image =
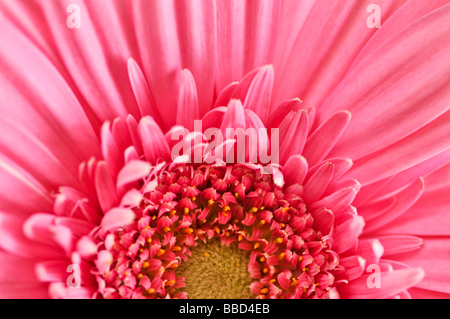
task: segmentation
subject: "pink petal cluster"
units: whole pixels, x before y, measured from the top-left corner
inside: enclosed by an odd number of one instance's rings
[[[0,2],[0,42],[9,44],[0,47],[0,134],[0,298],[185,298],[183,278],[176,276],[176,268],[190,256],[190,249],[199,242],[219,237],[224,245],[235,243],[250,254],[249,272],[254,281],[249,288],[258,298],[449,298],[450,278],[448,274],[450,163],[449,1],[382,1],[382,29],[371,29],[366,26],[367,6],[380,1],[243,1],[76,1],[83,15],[81,29],[69,29],[65,23],[68,0],[48,2]],[[260,164],[239,163],[191,164],[171,157],[172,133],[184,128],[192,130],[196,119],[203,119],[200,140],[185,138],[191,149],[207,147],[203,134],[207,128],[278,128],[280,137],[279,164],[272,175],[259,174]],[[79,286],[71,287],[68,266],[80,269]],[[258,150],[270,149],[270,133],[258,142]],[[379,286],[371,287],[372,269],[379,278]]]

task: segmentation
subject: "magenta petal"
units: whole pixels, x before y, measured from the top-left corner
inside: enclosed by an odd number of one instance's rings
[[[395,204],[388,210],[383,214],[369,221],[368,222],[364,231],[365,234],[369,234],[374,232],[384,226],[388,224],[400,216],[404,213],[419,199],[423,192],[424,185],[423,183],[423,179],[420,179],[413,183],[396,195],[395,200],[396,198]]]
[[[346,257],[341,259],[340,261],[340,265],[344,267],[345,271],[345,276],[346,280],[350,281],[354,280],[358,278],[363,274],[365,270],[366,262],[364,258],[355,255],[355,256]]]
[[[332,179],[334,172],[334,167],[333,163],[327,162],[322,165],[317,170],[305,184],[304,187],[304,199],[307,204],[312,203],[321,198],[327,188],[329,184]]]
[[[292,156],[301,154],[305,144],[309,129],[308,124],[308,114],[306,110],[303,110],[295,112],[293,111],[289,112],[281,123],[279,129],[279,135],[280,141],[283,141],[280,146],[280,163],[283,164]]]
[[[260,117],[263,123],[267,123],[266,122],[268,118],[270,100],[274,78],[274,71],[272,66],[268,65],[260,69],[253,80],[247,93],[244,104],[244,108],[252,110]]]
[[[384,253],[383,258],[388,256],[407,252],[416,250],[420,248],[423,242],[421,238],[413,236],[397,235],[390,236],[378,236],[377,238],[384,247]]]
[[[122,187],[129,183],[142,179],[150,174],[151,169],[151,165],[147,162],[142,161],[138,160],[132,160],[124,166],[121,170],[118,175],[117,182],[117,187]]]
[[[283,167],[283,175],[287,186],[294,184],[302,184],[306,176],[308,169],[308,163],[305,158],[300,155],[296,155],[290,157]]]
[[[162,132],[160,128],[152,118],[147,116],[141,119],[139,123],[138,131],[138,135],[142,144],[143,150],[147,161],[152,164],[156,164],[159,159],[168,159],[170,155],[170,151],[166,141]]]
[[[142,116],[151,116],[162,126],[164,125],[159,114],[156,103],[143,73],[139,66],[135,60],[129,57],[128,62],[128,72],[132,88],[138,105]]]
[[[199,115],[198,101],[196,84],[191,72],[187,69],[181,70],[180,81],[180,86],[178,98],[177,112],[177,116],[176,123],[183,126],[189,130],[192,130],[194,126],[194,120],[198,119]]]
[[[380,272],[380,287],[369,288],[367,283],[370,281],[369,275],[365,275],[351,282],[347,285],[343,285],[339,287],[339,291],[344,298],[367,299],[365,298],[374,299],[385,298],[393,296],[405,290],[418,284],[423,279],[425,274],[423,270],[419,268],[413,268],[409,269],[405,269],[388,272]]]
[[[333,115],[331,118],[324,122],[309,136],[302,155],[307,159],[311,166],[324,159],[334,146],[349,123],[351,118],[351,112],[342,111]]]
[[[362,232],[364,225],[364,221],[362,217],[354,215],[352,217],[340,225],[337,226],[334,232],[333,236],[334,240],[333,248],[337,253],[342,253],[356,246],[358,242],[358,239]]]
[[[135,215],[132,210],[124,208],[114,208],[107,212],[102,220],[101,225],[104,232],[108,232],[109,231],[117,228],[126,226],[132,223],[135,219]]]
[[[118,196],[116,187],[112,177],[106,166],[105,162],[99,162],[96,169],[95,176],[95,185],[99,202],[103,212],[105,212],[112,208],[118,201]]]
[[[413,267],[422,267],[425,271],[426,274],[424,280],[416,286],[419,288],[450,294],[450,275],[448,271],[448,255],[450,244],[450,239],[447,237],[433,237],[429,238],[425,237],[423,240],[423,244],[419,250],[401,254],[395,255],[395,260],[404,263]]]

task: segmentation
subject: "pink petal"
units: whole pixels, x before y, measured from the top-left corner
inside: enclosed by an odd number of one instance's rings
[[[66,281],[70,274],[70,273],[66,272],[67,268],[71,263],[68,259],[67,261],[51,261],[41,262],[37,264],[35,269],[36,275],[39,280],[43,282]]]
[[[95,176],[95,185],[99,202],[103,212],[105,212],[112,208],[118,201],[118,196],[116,187],[112,177],[106,166],[105,162],[99,162],[96,169]]]
[[[0,258],[2,262],[0,264],[0,290],[2,292],[4,283],[13,283],[22,282],[30,284],[33,283],[37,283],[38,281],[35,275],[35,262],[31,260],[26,259],[1,251],[0,252]]]
[[[147,161],[152,164],[156,164],[159,159],[169,159],[170,153],[169,148],[165,140],[164,136],[159,127],[156,123],[152,118],[147,116],[141,119],[139,123],[138,132],[139,137],[141,141],[145,156]]]
[[[335,114],[329,119],[321,124],[308,138],[302,155],[307,159],[311,166],[324,159],[334,146],[349,123],[351,118],[351,113],[344,111],[342,111]]]
[[[395,35],[387,39],[368,55],[362,63],[350,70],[345,78],[324,103],[321,116],[326,117],[333,112],[344,108],[352,112],[353,120],[330,155],[334,156],[348,156],[355,160],[359,159],[405,138],[418,129],[447,112],[450,99],[448,76],[450,65],[447,55],[450,47],[448,40],[447,27],[450,14],[450,7],[445,6],[408,25],[404,30],[395,29]],[[441,132],[444,141],[428,148],[416,147],[424,153],[423,160],[440,152],[427,153],[429,148],[441,148],[446,138]],[[440,141],[439,133],[436,133],[432,140]],[[405,156],[411,157],[405,150]]]
[[[122,187],[129,183],[137,181],[144,178],[150,174],[152,168],[150,164],[146,162],[138,160],[132,160],[123,167],[120,172],[117,179],[117,186]]]
[[[187,69],[181,70],[180,83],[180,87],[178,99],[177,114],[177,118],[176,123],[183,126],[189,130],[192,130],[194,126],[194,120],[198,119],[199,113],[198,101],[196,84],[191,72]]]
[[[419,249],[423,242],[422,238],[412,236],[396,235],[390,236],[378,236],[377,238],[384,247],[384,253],[383,258],[388,256],[407,252],[412,251]]]
[[[311,205],[311,210],[315,210],[323,208],[327,208],[331,210],[336,214],[339,213],[350,205],[358,192],[360,187],[359,183],[357,181],[353,181],[353,185],[339,190],[332,194],[316,202]]]
[[[253,80],[247,93],[244,104],[244,108],[252,110],[260,117],[263,123],[267,123],[266,122],[268,118],[270,100],[274,78],[274,71],[272,66],[268,65],[260,69]]]
[[[52,209],[52,200],[50,194],[39,181],[34,178],[28,173],[14,163],[0,155],[0,177],[2,181],[0,184],[0,208],[4,210],[10,211],[16,214],[25,216],[39,209],[44,211]],[[21,194],[21,196],[17,196],[17,194]]]
[[[287,186],[294,184],[302,184],[304,180],[308,170],[308,163],[305,158],[300,155],[296,155],[290,157],[283,167],[283,175]]]
[[[278,21],[279,9],[279,5],[278,1],[261,1],[249,2],[221,0],[217,2],[217,53],[218,51],[217,62],[218,67],[217,86],[219,91],[231,82],[240,80],[243,75],[259,66],[270,63],[274,52],[273,41],[276,34],[276,24]]]
[[[161,127],[164,127],[164,123],[163,123],[159,114],[159,110],[154,99],[152,92],[151,92],[146,79],[141,69],[135,60],[129,57],[128,62],[128,74],[130,79],[130,83],[132,87],[140,112],[143,117],[148,115],[154,118]]]
[[[214,107],[215,108],[228,105],[229,101],[234,97],[234,93],[236,90],[239,84],[239,82],[232,82],[223,89],[219,94],[216,100]]]
[[[282,142],[280,145],[280,162],[283,164],[292,156],[301,154],[305,143],[308,132],[308,114],[306,110],[302,110],[298,112],[291,111],[284,119],[281,123],[279,129],[279,137]]]
[[[342,258],[340,261],[340,265],[345,268],[345,276],[346,280],[351,281],[356,279],[360,277],[365,271],[366,263],[365,259],[359,256],[349,256],[351,257]]]
[[[116,228],[126,226],[132,223],[135,219],[135,215],[132,210],[124,208],[114,208],[107,212],[102,220],[101,225],[104,232],[107,232]]]
[[[284,99],[298,96],[309,105],[320,106],[322,102],[343,78],[355,57],[377,30],[368,28],[366,22],[368,16],[367,7],[374,2],[369,0],[344,2],[336,1],[321,1],[283,2],[283,15],[280,22],[282,30],[287,33],[281,36],[277,57],[276,66],[278,73],[274,94],[274,102],[278,103]],[[389,18],[393,10],[403,4],[395,0],[382,2],[382,22]]]
[[[367,299],[375,299],[391,297],[405,290],[418,284],[423,278],[425,274],[423,270],[419,268],[413,268],[409,269],[405,269],[388,272],[380,272],[380,288],[375,287],[369,288],[367,284],[370,275],[365,275],[351,282],[347,285],[343,285],[339,287],[339,291],[342,297],[346,298]]]
[[[217,53],[216,49],[217,37],[216,4],[213,2],[207,2],[199,0],[184,0],[182,1],[176,1],[174,10],[176,14],[178,39],[183,67],[189,69],[192,73],[198,88],[198,115],[203,116],[211,107],[214,91],[214,82],[216,67],[215,60]]]
[[[332,179],[334,172],[334,167],[333,163],[327,162],[322,165],[309,179],[304,186],[304,199],[307,204],[312,203],[321,198],[321,197],[327,188],[329,184]]]
[[[24,220],[18,218],[13,216],[7,215],[4,213],[0,213],[0,232],[2,235],[2,239],[0,242],[0,247],[4,250],[14,255],[26,258],[41,258],[45,259],[64,258],[63,250],[59,247],[54,245],[49,245],[30,240],[24,235],[22,231]]]
[[[285,117],[292,111],[296,112],[300,110],[301,109],[302,101],[297,98],[286,102],[284,102],[281,104],[271,113],[269,122],[270,123],[266,126],[271,128],[274,127],[279,127],[279,126]]]
[[[361,184],[366,185],[386,178],[418,164],[442,152],[447,151],[450,147],[450,136],[448,133],[448,124],[450,120],[450,110],[434,121],[412,134],[398,142],[386,148],[374,153],[370,156],[354,162],[354,167],[346,174],[359,180]]]
[[[354,215],[351,218],[336,227],[333,237],[334,241],[333,246],[333,250],[338,253],[342,253],[356,246],[358,242],[358,239],[362,232],[364,225],[364,220],[360,216]]]
[[[158,106],[165,127],[169,128],[174,125],[176,118],[172,115],[176,114],[179,70],[181,70],[180,41],[168,41],[168,39],[177,39],[178,35],[175,8],[175,3],[164,1],[140,1],[132,2],[132,13],[137,42],[140,43],[139,48],[140,61],[151,92],[158,93],[154,95],[155,101]],[[149,20],[149,12],[153,18]]]
[[[388,224],[400,216],[404,213],[419,199],[423,192],[424,185],[423,184],[423,179],[420,179],[413,183],[396,195],[395,199],[396,199],[395,203],[390,210],[387,210],[384,214],[377,217],[369,221],[368,222],[364,231],[365,234],[369,234],[374,232],[384,226]]]

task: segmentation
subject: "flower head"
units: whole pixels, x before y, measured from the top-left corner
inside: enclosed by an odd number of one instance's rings
[[[2,297],[109,298],[371,298],[443,297],[450,293],[450,280],[444,271],[449,258],[441,251],[448,248],[448,193],[450,186],[449,161],[450,157],[448,68],[450,5],[444,0],[428,5],[418,1],[380,3],[383,27],[375,30],[366,23],[370,1],[310,1],[123,1],[105,2],[85,0],[68,9],[68,2],[1,2],[0,40],[11,45],[0,48],[0,107],[4,115],[0,129],[4,138],[0,143],[0,235],[0,284]],[[73,9],[82,19],[60,24]]]

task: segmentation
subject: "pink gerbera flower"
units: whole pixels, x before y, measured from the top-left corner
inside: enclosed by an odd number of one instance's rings
[[[0,6],[0,134],[0,298],[448,298],[450,292],[449,257],[450,241],[450,110],[450,4],[448,0],[372,1],[272,1],[197,1],[189,0],[133,1],[1,1]],[[257,142],[247,140],[245,153],[233,153],[232,162],[225,157],[236,150],[237,137],[227,135],[228,128],[259,130]],[[249,160],[275,151],[279,140],[279,161],[267,166],[272,174],[262,170],[263,162]],[[227,137],[215,150],[226,150],[221,156],[212,151],[207,129]],[[381,29],[368,22],[370,18],[381,21]],[[187,160],[200,151],[201,162]],[[196,129],[195,120],[202,120],[202,129]],[[174,155],[177,144],[185,150]]]

